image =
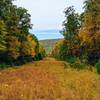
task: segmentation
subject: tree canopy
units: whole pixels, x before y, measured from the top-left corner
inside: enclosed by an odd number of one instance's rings
[[[59,56],[61,59],[63,55],[64,60],[65,59],[69,56],[74,56],[80,58],[81,60],[83,59],[90,64],[95,64],[100,58],[100,0],[85,0],[84,5],[84,12],[81,14],[76,13],[73,6],[69,7],[68,6],[65,10],[65,16],[66,18],[64,22],[63,23],[63,29],[62,34],[64,35],[64,39],[62,43],[58,44],[59,46],[55,46],[55,47],[52,52],[53,54]],[[55,50],[61,52],[61,53],[56,53]],[[62,56],[59,54],[61,54],[64,53]],[[57,50],[58,48],[59,50]],[[59,48],[60,46],[60,49]]]
[[[31,16],[27,11],[27,9],[20,7],[18,7],[15,5],[13,3],[14,0],[0,0],[0,60],[1,64],[3,62],[10,64],[22,63],[28,60],[29,61],[33,59],[34,59],[35,56],[38,55],[39,51],[39,44],[38,40],[34,35],[30,33],[30,29],[32,28],[31,20]]]

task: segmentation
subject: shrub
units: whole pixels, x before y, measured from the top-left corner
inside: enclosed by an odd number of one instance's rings
[[[68,63],[72,64],[76,62],[77,58],[73,56],[68,56],[66,60]]]
[[[66,60],[69,64],[71,68],[74,68],[80,70],[78,69],[82,69],[86,68],[86,66],[85,68],[86,64],[81,62],[82,61],[77,58],[78,57],[72,56],[68,56]]]
[[[38,61],[44,59],[42,58],[46,57],[46,53],[45,48],[41,45],[39,43],[39,51],[33,58],[34,61]]]
[[[1,64],[0,65],[0,69],[4,69],[9,67],[10,66],[4,63],[3,63]]]
[[[65,40],[61,40],[57,42],[53,50],[52,51],[51,55],[57,59],[60,60],[66,60],[66,58],[68,54],[68,49],[67,44]]]
[[[39,47],[39,55],[38,56],[42,59],[46,56],[46,52],[44,47],[40,44]]]
[[[79,70],[81,69],[85,69],[86,67],[84,66],[87,66],[83,63],[79,63],[75,62],[76,63],[70,64],[71,67]]]
[[[96,63],[96,66],[95,64],[98,74],[100,74],[100,60]]]

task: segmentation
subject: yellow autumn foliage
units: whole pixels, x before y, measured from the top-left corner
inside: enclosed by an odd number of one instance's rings
[[[34,57],[36,54],[36,48],[37,44],[31,35],[28,35],[27,37],[27,41],[24,41],[22,45],[22,49],[24,50],[22,50],[24,55],[28,55]]]
[[[20,46],[20,43],[16,37],[12,36],[10,36],[9,40],[8,49],[7,47],[8,57],[13,59],[17,59],[17,58],[20,54],[19,50]]]
[[[80,28],[79,36],[82,44],[84,44],[84,43],[88,45],[92,45],[95,39],[95,41],[100,41],[99,36],[100,38],[100,13],[96,12],[97,13],[89,12],[85,14],[85,21],[81,29]]]

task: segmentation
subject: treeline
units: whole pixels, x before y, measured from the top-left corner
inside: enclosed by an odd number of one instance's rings
[[[28,31],[32,28],[31,20],[30,18],[31,16],[27,11],[25,8],[19,7],[18,7],[15,5],[13,3],[14,0],[0,0],[0,62],[1,66],[3,64],[11,65],[20,64],[34,60],[38,60],[43,58],[44,55],[45,57],[45,50],[41,47],[40,46],[37,38],[32,34]]]
[[[77,59],[79,63],[80,62],[89,64],[94,65],[99,61],[100,57],[100,0],[85,0],[84,5],[84,12],[82,14],[78,14],[75,10],[73,6],[69,7],[65,9],[65,16],[66,18],[64,22],[63,23],[63,31],[61,33],[63,34],[64,38],[64,40],[58,42],[54,48],[52,52],[52,56],[53,56],[58,59],[62,60],[66,60],[72,62],[72,63],[76,61],[74,60]]]

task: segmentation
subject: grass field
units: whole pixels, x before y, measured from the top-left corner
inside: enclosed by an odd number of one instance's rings
[[[44,60],[37,62],[29,63],[25,65],[19,67],[11,68],[3,70],[0,71],[0,100],[100,100],[100,76],[95,73],[88,70],[84,70],[78,71],[73,69],[67,68],[65,70],[65,62],[59,61],[54,60],[56,59],[50,58],[45,58]],[[69,67],[69,65],[66,66]]]

